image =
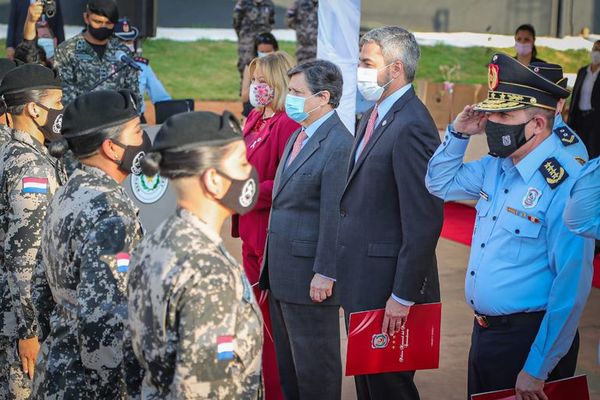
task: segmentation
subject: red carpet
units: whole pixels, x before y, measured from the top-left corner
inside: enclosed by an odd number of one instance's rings
[[[457,242],[466,245],[470,246],[472,241],[472,236],[476,213],[474,208],[469,206],[458,203],[449,202],[445,204],[445,217],[441,235],[443,238]]]
[[[472,241],[472,235],[476,212],[474,208],[469,206],[458,203],[449,202],[445,204],[445,217],[443,226],[441,236],[446,239],[470,246]],[[593,286],[600,289],[600,254],[597,254],[594,260],[595,271],[593,281]]]

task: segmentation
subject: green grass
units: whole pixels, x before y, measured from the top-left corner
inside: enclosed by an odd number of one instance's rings
[[[144,56],[151,60],[151,66],[174,98],[191,98],[218,101],[238,101],[239,85],[239,76],[236,68],[237,58],[237,43],[222,41],[177,42],[168,40],[149,40],[144,43]],[[417,79],[426,79],[442,83],[446,78],[440,70],[440,66],[450,68],[459,66],[458,72],[452,74],[452,81],[459,83],[478,83],[487,84],[487,65],[493,53],[499,50],[512,54],[515,49],[497,49],[481,47],[460,48],[443,45],[423,46],[421,62],[417,71]],[[541,47],[538,57],[549,62],[561,64],[567,73],[575,73],[581,66],[589,63],[589,52],[584,50],[559,51]],[[290,42],[281,42],[281,49],[293,55],[295,51],[295,44]],[[0,41],[0,46],[4,47],[4,41]]]

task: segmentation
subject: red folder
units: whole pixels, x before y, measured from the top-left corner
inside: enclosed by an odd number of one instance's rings
[[[568,378],[551,382],[545,384],[544,391],[549,400],[590,400],[586,375],[576,376],[577,377]],[[507,390],[497,391],[474,395],[470,396],[472,400],[515,400],[515,389],[509,389]]]
[[[439,367],[441,309],[441,303],[412,305],[405,327],[395,335],[389,336],[381,332],[384,316],[384,309],[353,313],[350,315],[348,341],[347,349],[346,376],[371,374],[429,369],[435,369]]]

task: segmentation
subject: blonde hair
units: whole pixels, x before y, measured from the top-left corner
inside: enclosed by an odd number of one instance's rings
[[[249,71],[251,78],[257,69],[260,69],[264,77],[265,81],[274,91],[274,99],[269,106],[276,112],[285,110],[285,100],[289,79],[287,72],[295,65],[290,55],[283,51],[278,51],[261,58],[255,58],[249,65]]]

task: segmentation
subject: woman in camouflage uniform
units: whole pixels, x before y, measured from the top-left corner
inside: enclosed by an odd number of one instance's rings
[[[124,190],[121,184],[134,168],[134,162],[150,145],[150,141],[142,131],[134,100],[129,91],[94,91],[79,97],[65,109],[63,131],[64,141],[53,143],[50,149],[55,153],[66,152],[65,143],[81,163],[50,203],[42,231],[41,260],[36,271],[33,296],[45,340],[38,358],[32,399],[112,399],[126,398],[127,394],[123,373],[123,347],[127,309],[126,293],[128,265],[131,252],[143,235],[137,209]],[[49,323],[43,319],[44,315],[50,315]]]
[[[177,195],[178,207],[175,214],[160,225],[154,233],[144,238],[133,255],[129,283],[129,322],[134,352],[145,371],[141,399],[262,399],[261,361],[262,318],[241,265],[226,251],[219,233],[225,220],[233,214],[247,212],[256,202],[258,185],[257,174],[247,160],[245,147],[238,124],[228,112],[221,116],[205,112],[177,114],[168,120],[157,134],[152,152],[142,162],[145,174],[152,176],[158,172],[168,178]]]

